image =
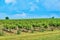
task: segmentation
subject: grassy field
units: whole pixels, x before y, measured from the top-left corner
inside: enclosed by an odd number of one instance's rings
[[[0,40],[60,40],[60,18],[56,19],[58,18],[53,19],[49,18],[50,19],[46,18],[48,19],[26,19],[12,20],[0,20]]]
[[[49,32],[42,32],[30,33],[22,33],[19,35],[7,36],[2,36],[1,35],[0,40],[60,40],[60,31],[51,31]]]

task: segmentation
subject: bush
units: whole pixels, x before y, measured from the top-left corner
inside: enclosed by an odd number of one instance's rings
[[[44,29],[40,29],[40,32],[44,32],[45,30]]]
[[[48,27],[49,26],[45,25],[44,28],[47,29]]]
[[[22,32],[19,30],[17,30],[17,34],[20,34]]]
[[[31,30],[31,33],[34,33],[34,30]]]

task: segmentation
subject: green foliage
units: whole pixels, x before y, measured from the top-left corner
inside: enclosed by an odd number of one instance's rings
[[[10,19],[8,18],[10,17],[5,17],[6,20]]]
[[[54,17],[53,15],[52,19],[56,18]]]
[[[17,30],[17,31],[18,36],[21,32],[20,30]]]
[[[37,29],[40,28],[41,29],[41,31],[45,31],[45,29],[50,28],[51,27],[51,30],[53,30],[54,28],[60,28],[60,18],[54,18],[53,20],[52,18],[45,18],[45,19],[42,18],[42,19],[18,19],[18,20],[15,20],[13,19],[13,20],[0,20],[0,25],[2,25],[5,28],[11,31],[11,29],[14,29],[18,27],[20,29],[24,28],[28,30],[34,29],[34,27],[37,28]],[[9,19],[9,18],[6,18],[6,19]],[[41,28],[44,28],[44,29],[41,29]],[[52,27],[54,27],[53,29]],[[38,28],[37,27],[38,27]]]
[[[34,33],[34,30],[31,30],[31,33]]]
[[[47,24],[46,26],[45,24],[44,28],[48,28]]]
[[[44,32],[46,30],[44,29],[40,29],[40,32]]]

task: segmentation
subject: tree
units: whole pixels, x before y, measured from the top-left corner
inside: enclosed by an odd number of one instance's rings
[[[8,20],[9,18],[10,17],[6,17],[4,18]]]
[[[54,19],[54,16],[51,18]]]

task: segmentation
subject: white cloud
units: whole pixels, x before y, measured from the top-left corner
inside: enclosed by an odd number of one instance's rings
[[[36,9],[35,6],[31,6],[30,11],[34,11]]]
[[[50,16],[53,17],[58,18],[60,17],[56,14],[51,14]]]
[[[31,5],[34,3],[30,2],[28,3]]]
[[[49,16],[47,15],[44,15],[40,16],[40,18],[49,18]]]
[[[39,1],[41,0],[36,0],[37,3],[41,2]]]
[[[35,4],[32,2],[29,3],[30,7],[30,11],[36,11],[34,10],[39,9],[39,7]]]
[[[25,17],[26,15],[26,13],[22,12],[24,13],[18,14],[13,15],[16,16]]]
[[[5,3],[8,4],[12,3],[16,3],[16,0],[5,0]]]
[[[60,1],[58,0],[46,0],[42,3],[47,10],[60,10]]]
[[[8,15],[4,13],[0,13],[0,19],[4,19],[7,15],[8,17]]]
[[[11,19],[15,18],[14,19],[26,18],[27,14],[23,12],[19,14],[10,15],[11,17]]]
[[[26,18],[27,14],[23,12],[19,14],[9,15],[5,13],[0,13],[0,19],[5,19],[5,17],[9,17],[11,19],[15,19]]]
[[[56,14],[53,14],[53,13],[49,15],[41,15],[40,18],[50,18],[53,17],[58,18],[60,17]]]
[[[39,8],[38,6],[34,5],[30,7],[30,11],[34,11]]]
[[[23,19],[28,18],[50,18],[54,16],[55,18],[59,18],[60,16],[58,16],[58,15],[53,13],[49,15],[46,15],[42,14],[44,15],[39,15],[27,14],[24,12],[23,12],[19,14],[9,15],[6,13],[0,13],[0,19],[6,19],[4,18],[8,16],[10,19],[16,19],[25,18]]]
[[[56,14],[53,13],[49,15],[43,15],[45,14],[41,15],[34,15],[30,18],[51,18],[52,17],[59,18],[60,16]]]

